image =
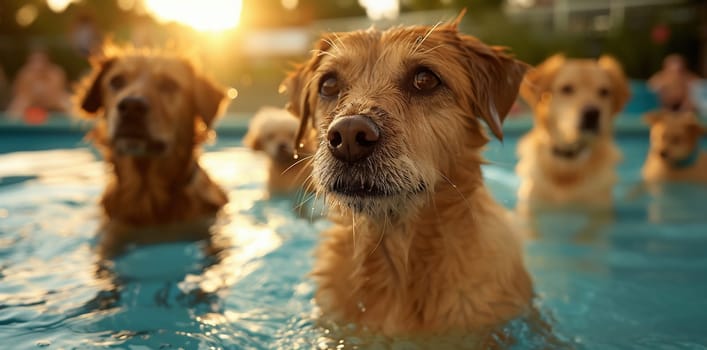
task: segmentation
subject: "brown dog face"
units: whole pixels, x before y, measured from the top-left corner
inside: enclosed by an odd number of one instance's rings
[[[458,32],[456,23],[434,27],[415,27],[395,28],[384,31],[370,30],[328,35],[320,41],[312,58],[283,83],[290,93],[290,109],[301,118],[299,138],[312,126],[318,131],[320,144],[314,157],[313,178],[318,188],[332,204],[374,216],[405,213],[433,193],[437,184],[443,182],[450,170],[460,158],[478,163],[479,159],[471,157],[488,141],[476,117],[484,119],[496,136],[502,138],[501,123],[514,101],[526,66],[508,56],[502,49],[487,46],[476,39]]]
[[[687,160],[695,154],[698,150],[699,139],[707,133],[707,129],[700,125],[696,116],[691,112],[676,112],[660,111],[647,114],[643,119],[651,126],[650,135],[650,152],[670,166],[677,165]]]
[[[180,145],[195,145],[197,136],[208,129],[221,109],[225,96],[222,90],[195,70],[191,63],[185,58],[167,54],[139,52],[127,52],[103,59],[95,65],[93,74],[83,82],[85,87],[77,96],[77,103],[81,108],[83,113],[92,116],[100,115],[97,126],[98,135],[94,135],[98,143],[109,148],[118,156],[139,157],[150,157],[170,154]]]
[[[251,121],[249,127],[248,131],[244,137],[243,142],[246,146],[256,151],[262,151],[266,153],[270,159],[282,164],[291,164],[295,162],[294,153],[295,138],[299,125],[299,120],[286,110],[272,107],[264,107],[258,111]]]
[[[521,95],[535,110],[536,126],[543,127],[558,148],[568,151],[579,151],[592,143],[595,139],[611,137],[614,117],[621,111],[629,96],[628,83],[618,62],[608,56],[602,56],[599,60],[579,59],[565,59],[561,54],[549,58],[535,69],[528,72],[521,88]]]

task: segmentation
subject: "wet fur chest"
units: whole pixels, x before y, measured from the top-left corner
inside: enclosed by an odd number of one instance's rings
[[[130,226],[138,227],[169,224],[215,214],[227,201],[225,193],[209,179],[207,175],[196,165],[185,167],[180,171],[171,173],[153,164],[145,165],[138,165],[126,162],[115,163],[115,172],[103,195],[101,202],[109,221],[114,220]]]
[[[339,322],[353,322],[387,334],[418,332],[460,330],[479,330],[515,316],[526,307],[531,294],[531,284],[523,265],[517,242],[507,240],[510,228],[501,223],[499,216],[485,223],[475,222],[467,215],[466,220],[456,221],[419,220],[394,228],[389,227],[384,233],[362,225],[337,226],[331,229],[317,252],[318,258],[313,274],[319,285],[316,298],[325,315]],[[495,234],[494,230],[499,230],[498,239],[486,240],[487,235]],[[488,213],[479,212],[474,214],[483,216]]]

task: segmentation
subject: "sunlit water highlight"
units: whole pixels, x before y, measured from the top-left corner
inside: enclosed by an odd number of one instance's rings
[[[338,336],[349,332],[351,325],[321,327],[315,322],[312,298],[315,287],[307,277],[318,232],[329,225],[326,221],[293,215],[290,199],[264,200],[265,159],[238,147],[238,140],[221,140],[203,159],[203,163],[228,191],[231,200],[217,226],[212,242],[187,242],[138,247],[113,260],[101,261],[95,254],[100,213],[97,203],[104,179],[104,166],[90,149],[68,142],[48,150],[13,152],[21,148],[0,146],[0,180],[0,347],[9,349],[58,348],[208,349],[213,348],[238,349],[385,348],[404,349],[439,348],[446,339],[389,339],[373,336]],[[645,138],[631,138],[621,142],[626,157],[620,171],[623,180],[616,192],[618,206],[615,221],[596,225],[579,213],[567,212],[539,218],[537,238],[526,245],[527,260],[536,284],[536,304],[563,346],[581,349],[704,349],[707,345],[707,244],[706,189],[694,186],[673,186],[657,197],[636,190],[639,168],[645,153]],[[493,163],[484,168],[488,183],[498,200],[512,208],[518,181],[513,172],[515,145],[511,138],[502,146],[495,143],[486,155]],[[509,349],[548,348],[547,335],[536,332],[520,319],[503,330],[515,339]],[[43,141],[29,138],[28,145]]]

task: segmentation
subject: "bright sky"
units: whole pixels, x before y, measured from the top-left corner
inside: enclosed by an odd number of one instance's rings
[[[394,19],[398,17],[400,9],[399,0],[359,0],[359,4],[365,8],[367,13],[368,17],[373,20],[390,19]]]
[[[175,21],[189,26],[200,31],[219,31],[234,28],[237,26],[240,20],[242,8],[242,0],[144,0],[145,9],[160,21],[166,22]]]

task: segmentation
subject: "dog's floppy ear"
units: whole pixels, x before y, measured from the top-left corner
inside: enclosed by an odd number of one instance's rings
[[[75,106],[79,106],[80,110],[78,114],[90,117],[95,116],[96,112],[103,107],[103,96],[101,83],[106,73],[115,62],[115,58],[103,59],[97,59],[92,62],[93,69],[91,74],[82,80],[75,96]]]
[[[307,132],[310,127],[316,130],[316,121],[312,114],[317,100],[310,97],[310,85],[313,84],[313,75],[319,64],[323,55],[331,48],[332,39],[325,34],[316,45],[309,60],[303,64],[299,65],[294,71],[289,74],[280,86],[280,93],[286,92],[289,96],[289,100],[286,107],[289,112],[300,119],[300,123],[295,140],[295,150],[299,149],[302,141]],[[332,37],[337,34],[331,34]]]
[[[559,69],[565,62],[565,56],[561,54],[557,54],[548,58],[536,67],[531,69],[527,72],[521,85],[520,92],[522,98],[531,106],[535,106],[541,99],[544,93],[548,92],[550,90],[553,79]]]
[[[525,63],[516,60],[509,55],[504,48],[487,46],[477,39],[471,36],[459,34],[467,57],[469,77],[472,85],[472,99],[471,108],[475,115],[482,118],[487,124],[495,136],[499,139],[503,140],[502,124],[515,101],[518,95],[519,86],[528,67]]]
[[[612,83],[611,92],[613,103],[613,110],[615,114],[621,111],[630,97],[630,91],[627,79],[619,62],[609,55],[602,55],[598,60],[598,64],[602,69],[608,73]]]
[[[225,106],[226,96],[223,88],[204,76],[197,76],[194,89],[194,99],[198,116],[199,116],[208,128],[211,128],[217,116],[221,114],[222,110]]]

